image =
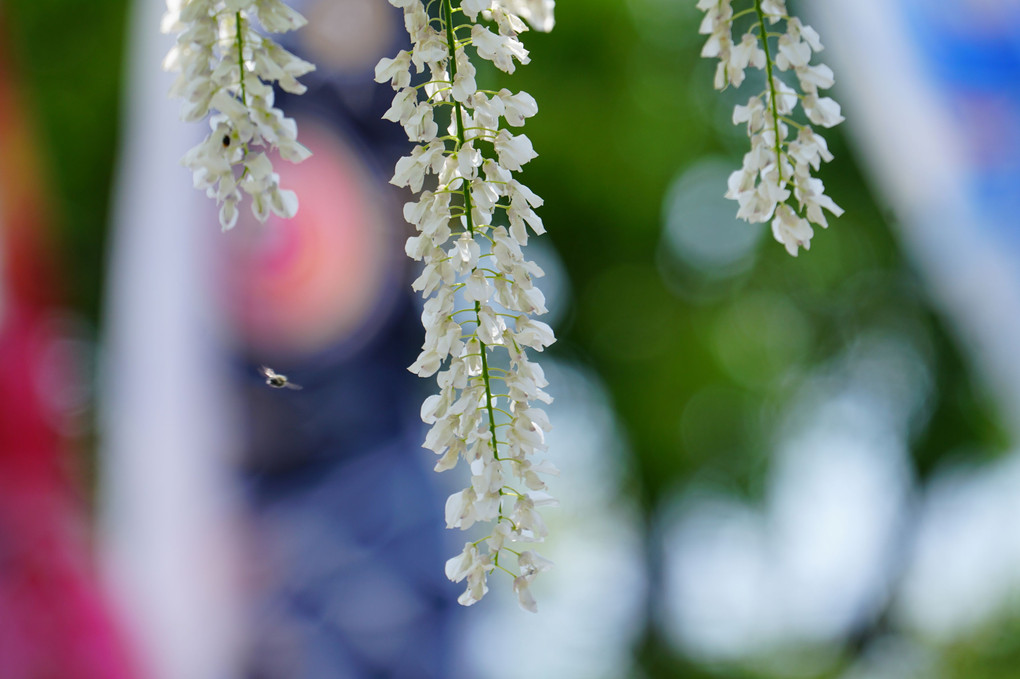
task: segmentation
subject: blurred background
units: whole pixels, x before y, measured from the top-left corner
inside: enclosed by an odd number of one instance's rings
[[[2,245],[0,472],[0,677],[27,677],[391,677],[595,679],[689,677],[992,678],[1020,676],[1020,265],[1020,2],[1006,0],[790,2],[821,34],[847,122],[825,134],[835,158],[819,175],[845,213],[793,260],[762,226],[737,222],[723,191],[749,142],[730,114],[758,85],[720,94],[710,88],[715,64],[701,58],[696,3],[656,0],[560,0],[554,32],[524,36],[534,62],[510,77],[482,67],[478,81],[530,92],[541,108],[525,129],[540,154],[523,178],[543,199],[548,236],[532,241],[558,342],[542,358],[554,398],[550,456],[564,472],[551,486],[562,507],[547,512],[555,570],[537,585],[540,615],[520,612],[500,577],[482,603],[463,610],[441,567],[464,538],[441,528],[442,497],[459,483],[431,473],[416,409],[432,386],[407,374],[421,337],[399,209],[406,197],[385,183],[405,145],[400,128],[380,119],[392,92],[370,81],[375,62],[403,45],[399,14],[381,0],[306,0],[296,5],[313,21],[287,44],[318,65],[305,96],[283,102],[315,156],[302,166],[280,168],[284,186],[298,190],[302,208],[293,222],[241,223],[226,236],[178,159],[205,131],[179,122],[159,63],[172,42],[158,33],[159,0],[9,0],[1,5],[0,138]],[[268,390],[257,372],[263,363],[289,375],[303,391]]]

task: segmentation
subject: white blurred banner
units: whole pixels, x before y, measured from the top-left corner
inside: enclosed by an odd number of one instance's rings
[[[222,366],[210,337],[218,326],[212,306],[209,239],[220,235],[208,225],[206,198],[192,188],[190,173],[178,162],[202,128],[179,122],[179,103],[166,96],[173,77],[161,70],[161,62],[174,40],[157,32],[164,4],[153,0],[136,1],[130,27],[120,155],[107,284],[104,346],[100,464],[100,525],[106,572],[150,676],[156,679],[221,679],[236,676],[237,629],[232,524],[235,510],[228,484],[229,464],[235,443],[231,440]]]
[[[837,95],[845,104],[848,131],[869,174],[876,195],[892,208],[902,245],[923,276],[937,305],[949,315],[969,357],[998,394],[1014,433],[1020,433],[1020,303],[1020,213],[1014,211],[1020,199],[1020,97],[1017,90],[1020,79],[1020,3],[961,0],[934,3],[911,0],[844,0],[810,4],[838,75]]]

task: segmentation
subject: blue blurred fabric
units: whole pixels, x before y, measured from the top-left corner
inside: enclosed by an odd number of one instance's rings
[[[977,3],[972,0],[950,0],[935,4],[922,0],[901,0],[907,22],[929,75],[954,118],[961,136],[968,145],[970,180],[967,190],[971,203],[983,217],[982,226],[988,230],[987,235],[1020,256],[1020,200],[1020,91],[1020,6],[1016,3]]]
[[[456,677],[450,622],[459,590],[442,575],[447,549],[442,513],[444,497],[435,484],[430,453],[420,447],[425,433],[417,414],[421,399],[430,386],[407,371],[422,342],[418,303],[411,297],[407,267],[392,272],[395,301],[382,307],[385,318],[375,320],[371,337],[338,338],[335,347],[271,366],[304,387],[299,391],[269,389],[257,372],[262,356],[238,357],[238,371],[246,381],[245,420],[249,439],[240,477],[250,511],[251,598],[246,676],[252,679],[451,679]],[[339,74],[320,67],[302,80],[310,89],[302,97],[277,99],[289,115],[311,115],[326,123],[352,147],[361,151],[367,172],[384,185],[397,158],[409,150],[402,128],[380,118],[392,99],[391,89],[373,83],[371,72]],[[404,37],[399,11],[393,23],[392,53]],[[286,47],[306,57],[301,42],[290,42]],[[398,249],[404,239],[392,239]]]

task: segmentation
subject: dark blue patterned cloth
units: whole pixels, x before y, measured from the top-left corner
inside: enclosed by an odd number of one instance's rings
[[[450,549],[443,527],[443,494],[436,489],[430,453],[420,447],[425,433],[417,412],[427,385],[406,371],[422,341],[418,307],[410,295],[407,268],[393,272],[388,302],[379,306],[383,318],[370,319],[371,337],[358,332],[319,354],[271,366],[304,388],[299,391],[268,388],[258,374],[259,356],[246,357],[237,368],[247,381],[245,421],[249,439],[240,477],[249,506],[250,642],[245,676],[254,679],[449,679],[456,678],[449,625],[459,588],[445,579],[442,567]],[[279,100],[289,115],[315,115],[361,152],[368,171],[382,183],[389,179],[395,159],[408,150],[401,127],[380,119],[393,93],[371,81],[372,74],[338,77],[319,66],[319,71],[302,79],[310,88],[304,96]],[[394,46],[401,26],[398,11],[394,25]],[[301,55],[301,44],[287,46]]]

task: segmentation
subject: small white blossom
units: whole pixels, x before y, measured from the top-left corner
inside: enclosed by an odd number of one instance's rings
[[[203,189],[220,204],[220,225],[227,230],[236,224],[242,191],[251,197],[253,214],[263,222],[271,212],[283,217],[293,217],[298,207],[296,194],[282,189],[265,152],[276,150],[286,161],[299,162],[311,154],[296,139],[296,124],[274,106],[273,82],[288,93],[301,94],[306,90],[296,79],[314,69],[313,65],[300,59],[254,29],[253,20],[270,32],[286,32],[303,26],[306,20],[280,0],[168,0],[161,30],[177,34],[177,42],[164,59],[164,68],[179,74],[169,93],[183,100],[181,116],[184,121],[197,121],[209,115],[210,134],[183,157],[182,163],[193,171],[195,188]]]
[[[784,245],[790,255],[797,256],[799,246],[806,250],[810,248],[810,240],[813,234],[813,230],[807,220],[799,217],[789,205],[783,204],[776,210],[776,217],[772,222],[772,229],[775,239]]]
[[[518,567],[520,574],[514,581],[514,590],[518,597],[519,603],[525,610],[537,613],[537,603],[528,588],[538,573],[552,568],[552,562],[532,551],[528,550],[520,553],[518,560]]]
[[[788,15],[784,0],[748,0],[747,6],[734,13],[732,0],[698,0],[697,7],[705,12],[699,31],[708,37],[701,53],[704,57],[719,59],[713,85],[718,89],[741,86],[748,66],[765,72],[766,90],[734,108],[733,124],[745,124],[751,145],[740,170],[731,174],[725,196],[738,202],[737,217],[752,223],[772,222],[773,234],[793,256],[801,246],[807,250],[813,232],[809,223],[828,227],[823,209],[838,217],[843,211],[825,193],[822,181],[810,173],[832,159],[825,140],[807,124],[802,125],[790,119],[798,105],[809,122],[827,128],[842,122],[843,117],[838,103],[828,97],[819,96],[819,91],[834,86],[833,70],[823,64],[811,64],[812,56],[823,48],[817,31]],[[746,17],[747,29],[737,44],[733,42],[734,17]],[[779,76],[779,72],[791,72],[798,88],[792,87]],[[787,30],[776,38],[777,29],[769,28],[784,20]],[[791,125],[798,130],[797,138],[789,140]]]
[[[462,553],[448,560],[445,567],[445,572],[450,581],[459,582],[467,579],[468,583],[466,591],[459,597],[458,602],[466,606],[472,605],[481,599],[488,590],[486,582],[486,576],[494,567],[491,558],[491,554],[480,555],[475,545],[471,543],[466,543]]]
[[[553,0],[462,0],[458,14],[449,0],[439,0],[431,19],[421,0],[389,0],[403,11],[413,48],[378,63],[375,80],[392,85],[396,96],[384,117],[402,125],[415,148],[397,163],[391,183],[421,194],[404,206],[404,216],[418,231],[405,243],[405,252],[424,267],[412,286],[426,298],[422,315],[425,336],[421,353],[409,369],[422,377],[435,375],[440,391],[424,400],[420,418],[430,426],[423,445],[437,456],[435,471],[451,470],[462,459],[470,469],[470,485],[448,497],[445,510],[447,527],[465,530],[477,524],[489,524],[489,535],[467,544],[461,554],[447,561],[446,574],[454,582],[468,581],[459,603],[471,606],[487,592],[486,576],[495,569],[510,570],[501,561],[520,553],[513,586],[524,609],[537,610],[528,586],[550,563],[533,552],[512,549],[517,542],[539,542],[548,532],[537,508],[553,503],[542,476],[558,472],[551,463],[535,461],[551,426],[544,411],[532,402],[551,403],[543,370],[528,358],[527,349],[541,351],[556,340],[550,326],[531,317],[546,312],[545,297],[533,282],[543,271],[523,255],[529,232],[540,235],[546,228],[535,210],[543,201],[513,176],[537,155],[529,138],[501,127],[501,122],[516,128],[538,112],[537,102],[525,92],[479,91],[470,51],[508,73],[530,60],[519,36],[528,26],[545,31],[553,26]],[[424,87],[411,88],[411,67],[424,74]],[[445,136],[439,136],[436,120],[451,120]]]

